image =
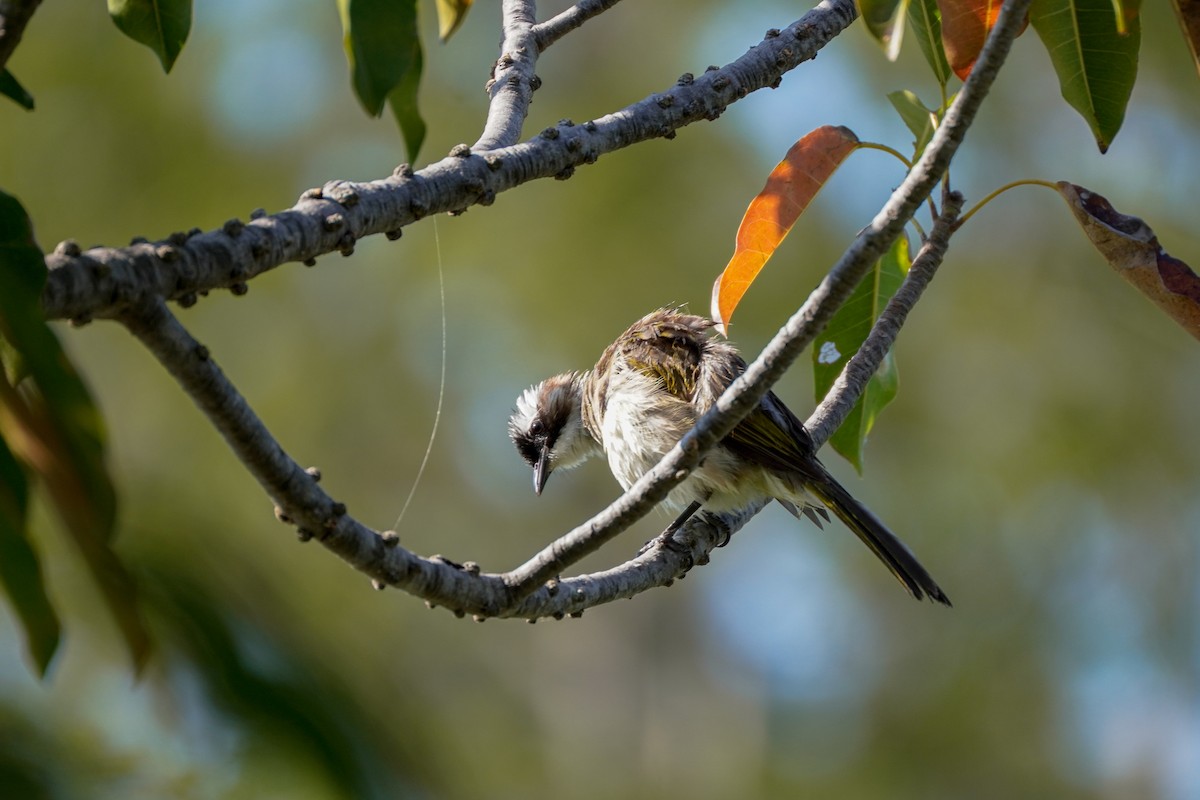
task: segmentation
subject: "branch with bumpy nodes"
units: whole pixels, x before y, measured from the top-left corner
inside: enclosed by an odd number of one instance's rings
[[[809,298],[675,448],[628,490],[606,513],[622,503],[631,505],[644,497],[660,498],[687,476],[708,449],[727,435],[751,411],[819,333],[880,256],[886,252],[944,175],[1019,32],[1030,0],[1008,0],[971,73],[920,160],[869,225],[858,236]],[[516,592],[523,593],[600,547],[624,528],[600,527],[598,516],[553,543],[508,576]],[[664,543],[650,552],[684,570],[707,559],[714,541],[709,521],[690,522],[672,537],[671,547]],[[834,395],[812,420],[815,427],[814,443],[818,448],[834,430],[822,421],[835,419],[834,409],[853,406],[878,362],[868,371],[860,368],[872,355],[869,349],[833,389]],[[951,208],[938,219],[938,237],[920,252],[924,262],[899,304],[916,300],[940,262],[961,202],[949,193],[946,204]],[[898,306],[871,333],[877,344],[896,334],[892,327],[904,321]],[[735,523],[724,531],[726,537],[741,526]],[[736,521],[743,524],[757,509]]]
[[[620,0],[583,0],[554,17],[533,26],[533,33],[539,52],[543,51],[560,38],[583,24],[590,19],[614,6]]]
[[[216,230],[179,232],[157,242],[135,239],[128,247],[82,249],[72,241],[63,242],[46,259],[50,272],[41,300],[45,317],[84,323],[95,318],[114,318],[152,296],[189,306],[206,293],[225,288],[242,295],[253,278],[286,263],[315,264],[318,257],[335,251],[350,256],[359,238],[382,233],[396,240],[405,226],[435,213],[461,213],[475,205],[491,205],[500,193],[538,178],[568,179],[577,167],[595,162],[599,157],[649,139],[675,137],[677,129],[702,120],[716,120],[728,106],[756,90],[779,85],[783,75],[811,57],[852,22],[856,15],[853,0],[826,0],[785,29],[768,31],[766,38],[732,63],[696,76],[685,74],[672,86],[616,112],[576,126],[567,119],[521,143],[481,152],[460,144],[447,157],[420,170],[401,164],[390,177],[368,182],[332,181],[303,193],[294,207],[269,215],[259,209],[246,221],[232,219]]]
[[[899,288],[886,305],[860,348],[847,362],[822,401],[804,423],[814,442],[825,443],[845,420],[894,343],[909,314],[928,286],[944,259],[962,209],[963,197],[957,191],[946,194],[941,212],[935,219],[929,235],[920,248]]]
[[[616,592],[631,597],[621,575],[598,575],[584,579],[601,594],[554,591],[555,582],[515,587],[511,575],[483,575],[475,564],[457,564],[440,557],[421,558],[399,546],[395,533],[374,531],[348,515],[345,506],[320,489],[318,471],[304,469],[288,455],[203,347],[167,308],[167,298],[190,304],[198,294],[225,284],[240,294],[251,277],[335,239],[347,256],[361,230],[391,230],[388,207],[403,201],[411,219],[458,205],[452,190],[481,169],[495,181],[485,192],[507,180],[513,186],[558,168],[558,178],[576,162],[593,162],[597,154],[663,135],[700,118],[715,119],[726,106],[758,87],[776,84],[783,73],[809,57],[854,19],[854,7],[845,0],[833,0],[784,31],[770,30],[766,41],[723,70],[715,68],[698,80],[688,75],[673,88],[618,113],[578,127],[565,122],[529,142],[477,155],[464,147],[418,174],[402,167],[391,178],[369,184],[333,183],[305,193],[298,207],[270,216],[256,212],[248,225],[233,219],[219,231],[180,233],[160,243],[138,242],[128,248],[82,252],[69,242],[61,245],[49,259],[53,268],[43,300],[49,316],[67,316],[79,322],[95,317],[117,318],[157,358],[205,414],[277,506],[278,518],[296,526],[302,540],[315,539],[383,586],[397,585],[431,603],[480,616],[561,616]],[[666,495],[664,487],[610,512],[617,526],[628,527]],[[506,20],[519,37],[529,35],[524,2],[505,3]],[[742,525],[741,515],[732,515],[729,522],[708,518],[718,538],[721,526]],[[479,185],[468,184],[468,192],[479,193]]]
[[[707,564],[710,552],[722,544],[764,507],[760,505],[732,514],[716,516],[702,514],[673,536],[671,544],[652,548],[627,563],[604,572],[562,580],[551,579],[539,587],[513,615],[524,616],[525,605],[531,610],[538,608],[551,596],[560,596],[566,604],[565,613],[578,616],[587,607],[635,595],[655,586],[669,586],[674,579],[682,577],[694,566]],[[825,443],[849,413],[891,346],[907,318],[944,259],[962,204],[962,196],[951,192],[897,292],[888,303],[859,351],[850,359],[824,399],[806,423],[816,449]],[[545,574],[564,569],[562,539],[506,578],[517,586],[538,585]]]
[[[534,93],[542,84],[535,72],[537,58],[541,51],[537,46],[533,32],[535,8],[532,0],[505,0],[502,4],[502,30],[501,55],[494,65],[491,76],[485,88],[490,97],[489,110],[483,133],[472,149],[477,151],[490,150],[517,143]]]
[[[374,580],[376,587],[392,585],[465,615],[534,618],[580,614],[584,608],[667,584],[700,563],[759,509],[721,517],[701,515],[676,534],[673,547],[655,546],[623,565],[598,573],[559,580],[558,573],[602,545],[646,513],[697,466],[704,453],[731,430],[770,387],[773,369],[787,369],[796,340],[810,341],[874,261],[887,248],[942,175],[1010,45],[1026,0],[1015,0],[1007,4],[976,68],[923,158],[872,223],[863,231],[810,299],[679,445],[617,501],[512,572],[486,575],[473,563],[456,564],[438,556],[422,558],[400,546],[394,532],[375,532],[357,521],[318,485],[319,474],[302,468],[290,458],[213,361],[210,353],[170,313],[163,298],[152,295],[123,306],[115,315],[158,359],[184,388],[275,502],[280,520],[296,525],[302,539],[315,539]],[[917,259],[939,260],[946,249],[933,238]],[[834,391],[856,398],[863,385],[856,380],[843,381]],[[935,230],[958,213],[954,197]]]
[[[616,4],[620,0],[584,0],[545,22],[534,23],[535,5],[531,0],[505,0],[502,4],[502,27],[504,34],[501,44],[501,55],[495,63],[485,89],[490,98],[488,117],[481,137],[471,148],[476,151],[493,149],[514,144],[518,141],[535,91],[542,85],[535,71],[538,56],[560,38]]]

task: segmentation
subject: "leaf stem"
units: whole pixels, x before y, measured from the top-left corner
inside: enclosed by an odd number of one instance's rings
[[[858,146],[865,149],[874,149],[891,155],[904,164],[906,170],[912,171],[913,163],[900,152],[889,146],[880,143],[865,141],[861,141]],[[926,238],[926,232],[919,222],[915,217],[909,220],[918,233],[923,242]],[[937,214],[937,209],[930,198],[931,215],[936,218]]]
[[[860,141],[858,146],[861,148],[878,150],[889,154],[893,156],[902,163],[903,163],[906,169],[911,170],[913,165],[911,161],[898,151],[891,147],[880,143],[865,141]]]
[[[1023,179],[1003,185],[990,193],[977,203],[955,223],[955,229],[961,228],[975,213],[1001,194],[1016,187],[1026,185],[1037,185],[1046,187],[1057,192],[1058,188],[1055,184],[1041,179]]]

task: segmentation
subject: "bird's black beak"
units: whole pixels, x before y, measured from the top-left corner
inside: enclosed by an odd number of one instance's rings
[[[536,495],[540,495],[547,481],[552,469],[549,463],[549,444],[547,443],[540,448],[539,456],[533,470],[533,486]]]

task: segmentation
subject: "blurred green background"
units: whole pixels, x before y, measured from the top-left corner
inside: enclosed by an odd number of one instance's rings
[[[111,428],[111,463],[121,494],[119,552],[139,578],[161,650],[142,681],[133,680],[116,632],[73,551],[44,508],[35,534],[68,635],[47,681],[31,678],[10,613],[0,614],[0,785],[4,796],[69,798],[650,797],[1200,797],[1200,348],[1108,270],[1053,193],[1028,187],[1001,197],[967,227],[897,345],[902,393],[872,434],[864,479],[828,452],[829,466],[905,538],[956,602],[952,611],[913,602],[842,527],[818,531],[770,508],[684,582],[567,621],[471,623],[395,591],[381,593],[314,543],[302,547],[191,403],[134,340],[109,322],[59,332],[86,374]],[[841,124],[905,151],[910,140],[883,95],[907,87],[933,103],[936,91],[914,47],[889,67],[858,25],[782,83],[736,104],[717,122],[607,156],[566,183],[544,181],[501,195],[493,207],[408,227],[401,242],[362,241],[354,257],[324,256],[313,270],[290,264],[253,282],[245,299],[218,292],[180,313],[294,457],[323,469],[325,486],[367,525],[390,528],[412,483],[432,425],[441,361],[438,259],[445,276],[448,340],[445,411],[427,472],[399,532],[409,548],[505,571],[618,495],[602,463],[556,477],[539,499],[504,430],[516,394],[550,372],[589,366],[612,337],[648,309],[682,301],[703,312],[745,206],[792,141],[819,124]],[[27,205],[44,249],[64,238],[114,245],[290,206],[302,190],[330,179],[377,179],[406,158],[393,123],[366,119],[350,94],[335,5],[321,0],[205,0],[172,76],[110,24],[102,3],[62,0],[42,6],[10,66],[38,102],[34,114],[0,103],[0,184]],[[1148,4],[1141,74],[1125,127],[1104,158],[1060,96],[1039,41],[1023,36],[954,167],[955,182],[972,203],[1003,182],[1026,177],[1073,180],[1149,221],[1174,256],[1200,262],[1193,184],[1200,171],[1200,83],[1166,4]],[[622,4],[546,52],[527,130],[602,115],[670,85],[680,73],[727,62],[801,12],[794,3],[677,2]],[[753,356],[903,177],[898,165],[878,152],[854,155],[806,215],[739,310],[734,339]],[[481,3],[449,45],[428,45],[421,104],[431,129],[421,164],[476,138],[486,111],[482,87],[496,53],[498,10]],[[666,521],[657,514],[583,564],[586,571],[622,562]],[[813,407],[807,366],[801,363],[777,389],[802,418]],[[423,5],[423,27],[434,42],[432,4]]]

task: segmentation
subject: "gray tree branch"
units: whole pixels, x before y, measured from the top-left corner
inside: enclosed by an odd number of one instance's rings
[[[490,150],[514,144],[519,141],[522,130],[534,92],[540,85],[540,79],[535,75],[536,62],[541,50],[537,45],[533,34],[535,11],[533,0],[505,0],[502,4],[502,21],[503,37],[500,56],[493,67],[492,75],[485,88],[490,97],[489,110],[483,133],[471,149],[478,151]]]
[[[543,51],[560,38],[581,26],[587,21],[615,5],[620,0],[583,0],[552,18],[533,27],[533,34],[539,51]]]
[[[1031,0],[1007,0],[973,70],[924,154],[873,220],[855,240],[819,286],[719,400],[671,452],[637,482],[609,510],[636,505],[642,497],[653,497],[656,502],[687,476],[707,450],[727,435],[756,405],[821,330],[878,258],[885,253],[943,176],[1008,53],[1019,30]],[[559,539],[507,576],[518,595],[554,575],[603,544],[622,529],[596,526],[603,513]],[[693,542],[691,529],[704,525],[703,521],[688,525],[674,538],[689,547],[688,558],[699,562],[708,556],[700,540],[709,541],[707,530]],[[859,376],[852,382],[843,382],[841,392],[852,406],[867,383]],[[656,551],[670,561],[684,561],[671,548],[661,547]],[[819,448],[825,439],[813,440]]]
[[[929,284],[943,261],[962,208],[963,196],[955,191],[946,195],[941,212],[934,222],[929,236],[920,249],[896,294],[889,300],[862,346],[848,361],[825,397],[804,423],[815,443],[825,443],[845,420],[894,343],[910,312]]]
[[[705,451],[728,433],[812,339],[878,256],[882,254],[941,177],[1008,49],[1029,0],[1010,0],[962,92],[921,162],[804,305],[717,404],[661,463],[612,505],[509,574],[484,574],[473,564],[458,565],[436,556],[422,559],[399,545],[393,533],[376,533],[355,520],[317,485],[317,476],[291,460],[201,346],[168,311],[164,299],[217,286],[242,250],[227,250],[232,239],[252,257],[257,242],[260,254],[238,274],[241,281],[288,260],[279,253],[302,255],[342,228],[344,252],[364,232],[392,231],[414,219],[414,202],[423,214],[452,209],[462,193],[511,188],[559,164],[584,163],[603,146],[613,149],[669,132],[723,106],[808,57],[854,17],[849,0],[831,0],[782,32],[771,31],[763,43],[735,63],[585,126],[560,125],[535,140],[488,153],[497,162],[460,152],[417,174],[405,173],[368,184],[330,183],[287,212],[254,220],[240,230],[177,237],[177,241],[82,253],[68,245],[59,248],[55,273],[69,274],[47,292],[49,316],[116,316],[157,357],[206,415],[276,503],[281,519],[297,525],[303,539],[313,538],[382,585],[394,585],[438,605],[479,616],[560,616],[666,583],[707,558],[707,553],[748,520],[758,509],[719,519],[703,515],[677,535],[678,548],[656,548],[606,572],[558,580],[558,572],[605,543],[650,509],[697,464]],[[213,252],[223,259],[211,272],[195,268]],[[463,186],[481,169],[491,177],[490,184]],[[863,387],[851,378],[841,390],[856,397]],[[321,231],[309,230],[315,219]]]
[[[220,232],[179,234],[161,243],[138,242],[123,251],[92,250],[85,254],[66,242],[52,255],[64,264],[53,273],[100,282],[102,288],[119,289],[99,299],[100,307],[78,311],[71,317],[114,316],[130,330],[173,375],[277,505],[279,519],[296,525],[303,540],[315,539],[375,580],[378,586],[395,585],[436,604],[479,616],[544,616],[578,612],[582,605],[616,595],[629,596],[641,590],[618,570],[587,578],[588,589],[556,592],[553,584],[523,587],[516,595],[507,576],[484,575],[473,564],[458,565],[441,557],[421,558],[399,546],[395,534],[375,532],[352,518],[343,506],[318,487],[316,473],[302,469],[282,448],[207,352],[167,309],[165,298],[177,295],[186,305],[205,284],[197,279],[193,250],[213,249],[224,266],[239,263],[237,247],[248,249],[253,266],[237,271],[238,286],[271,264],[273,243],[294,248],[307,237],[320,236],[300,207],[269,217],[257,213],[248,225],[232,220]],[[686,99],[696,92],[708,93],[688,100],[689,111],[658,124],[654,118],[674,108],[674,93],[659,95],[632,108],[582,127],[619,148],[652,136],[646,127],[661,124],[672,130],[715,102],[735,101],[749,90],[714,72],[701,81],[681,81],[677,87]],[[755,49],[743,59],[743,69],[785,70],[811,54],[853,18],[853,7],[841,1],[841,15],[834,15],[818,37],[809,38],[798,22],[788,34],[772,31],[767,39],[805,40],[802,58],[787,46],[767,63]],[[345,210],[370,208],[371,190],[386,193],[388,181],[413,182],[430,179],[429,170],[419,176],[402,168],[390,179],[359,187],[335,182],[303,196],[301,204],[335,201]],[[608,510],[609,524],[626,527],[653,507],[665,492]],[[103,284],[113,278],[106,256],[129,257],[127,283]],[[452,172],[473,158],[461,151],[440,163]],[[507,152],[484,161],[484,169],[502,173]],[[321,232],[333,233],[348,220],[323,217]],[[710,531],[718,544],[728,523],[710,517]],[[176,288],[168,288],[156,259],[175,271]],[[537,148],[560,139],[558,128],[525,149]],[[680,572],[671,565],[651,564],[650,575]],[[354,243],[343,234],[341,249],[348,255]],[[430,200],[423,213],[436,211],[436,201]],[[715,118],[720,109],[713,105],[708,115]],[[582,149],[566,145],[566,153]],[[513,184],[533,173],[525,171]]]
[[[385,584],[400,586],[432,603],[492,615],[509,605],[505,584],[495,576],[483,576],[438,557],[423,559],[399,546],[394,535],[381,535],[353,519],[342,505],[329,496],[318,484],[319,473],[301,468],[282,448],[217,365],[205,346],[196,341],[159,298],[152,298],[123,312],[119,319],[180,384],[267,493],[278,505],[278,518],[297,527],[301,540],[315,539],[357,569]]]
[[[771,31],[765,39],[731,64],[696,77],[685,75],[672,86],[623,109],[583,124],[561,123],[524,142],[479,154],[460,144],[448,157],[415,172],[403,164],[392,176],[371,182],[333,181],[304,193],[294,207],[271,215],[255,212],[247,223],[235,218],[207,233],[195,228],[153,243],[138,239],[126,247],[82,250],[71,241],[63,242],[46,259],[50,274],[41,300],[46,318],[85,321],[95,318],[112,318],[149,297],[160,297],[189,305],[203,293],[226,288],[241,293],[252,278],[287,263],[313,263],[316,258],[335,251],[350,255],[358,238],[381,233],[397,239],[404,227],[426,216],[491,204],[500,193],[538,178],[568,178],[577,166],[594,163],[600,156],[649,139],[673,136],[678,129],[696,121],[717,119],[727,106],[751,92],[776,84],[786,72],[809,59],[856,18],[853,0],[827,0],[782,31]]]
[[[727,409],[743,416],[754,406],[820,332],[872,266],[891,246],[943,176],[989,90],[1020,28],[1031,0],[1007,0],[974,67],[923,155],[868,226],[863,230],[800,309],[792,316],[759,356],[721,398],[713,414]],[[708,424],[702,419],[697,425],[697,431]]]

